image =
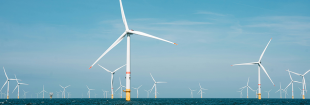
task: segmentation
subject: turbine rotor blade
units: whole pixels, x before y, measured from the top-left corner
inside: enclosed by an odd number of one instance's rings
[[[9,79],[5,71],[5,68],[3,67],[5,75],[8,81],[8,79]]]
[[[123,1],[119,0],[120,1],[120,5],[121,11],[123,22],[125,26],[126,30],[129,30],[125,16],[123,8],[122,2]]]
[[[250,62],[252,63],[247,63],[235,64],[234,64],[230,66],[243,65],[253,65],[258,63],[256,62]]]
[[[118,68],[114,71],[112,72],[115,72],[122,68],[122,67],[126,66],[126,64]]]
[[[266,74],[274,86],[275,86],[275,85],[271,79],[267,72],[263,66],[263,64],[262,66],[259,62],[259,66],[262,67],[263,70]]]
[[[0,90],[1,91],[5,85],[6,85],[8,81],[7,80]]]
[[[260,57],[258,62],[260,62],[267,48],[269,44],[272,39],[273,38],[271,38],[264,50]]]
[[[167,42],[173,44],[178,45],[175,43],[164,39],[154,36],[153,36],[149,34],[137,31],[132,31],[130,30],[127,32],[131,33],[143,36],[152,38],[156,39]]]
[[[112,72],[102,66],[98,64],[99,66],[108,72],[112,73]]]
[[[152,75],[151,74],[150,72],[150,74],[151,76],[154,82],[156,83],[156,82]]]
[[[18,86],[17,84],[16,86],[12,92],[13,93]]]
[[[307,74],[310,70],[309,70],[303,74],[303,76]]]

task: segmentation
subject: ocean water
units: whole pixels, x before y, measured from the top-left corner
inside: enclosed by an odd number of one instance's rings
[[[61,99],[56,98],[52,99],[0,99],[0,104],[7,105],[35,105],[39,104],[60,105],[74,104],[85,105],[93,105],[104,104],[108,104],[115,105],[113,104],[121,105],[125,104],[126,105],[146,105],[150,104],[159,105],[166,105],[170,104],[179,105],[202,105],[207,104],[238,105],[244,105],[242,104],[251,105],[255,104],[274,105],[274,104],[279,105],[310,105],[310,100],[308,99],[274,99],[264,99],[260,100],[252,98],[247,99],[245,98],[192,98],[156,98],[158,99],[150,98],[132,98],[132,100],[128,102],[123,98],[108,99],[104,98],[77,98]]]

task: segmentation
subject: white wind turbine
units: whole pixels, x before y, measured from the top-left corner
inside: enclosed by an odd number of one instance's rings
[[[139,86],[138,88],[134,88],[133,86],[133,88],[137,90],[137,99],[138,97],[138,89],[143,85]]]
[[[87,95],[88,93],[89,97],[90,99],[90,92],[91,90],[95,90],[96,89],[92,89],[88,88],[87,84],[86,87],[87,85],[88,91]]]
[[[123,86],[121,83],[121,79],[119,77],[120,85],[116,91],[115,92],[119,89],[121,89],[120,91],[121,99],[122,97],[122,88],[126,86]]]
[[[59,98],[59,93],[60,92],[56,91],[57,95],[57,98]]]
[[[107,98],[107,92],[109,91],[104,91],[102,88],[104,98]]]
[[[43,99],[44,97],[44,92],[48,93],[48,92],[44,90],[44,84],[43,86],[43,90],[39,93],[43,93]]]
[[[207,90],[209,89],[205,89],[201,87],[200,83],[199,82],[200,89],[198,93],[200,92],[201,94],[201,99],[202,97],[202,93],[205,93],[201,90]]]
[[[0,90],[1,92],[2,90],[2,89],[7,83],[7,93],[6,96],[7,94],[7,99],[9,99],[9,81],[12,80],[18,80],[16,79],[9,79],[5,71],[5,68],[3,67],[5,75],[7,79],[6,81]]]
[[[23,90],[24,92],[24,98],[26,98],[26,93],[29,93]]]
[[[258,62],[253,62],[249,63],[235,64],[230,66],[241,65],[253,65],[257,64],[258,66],[258,92],[257,96],[258,94],[258,99],[261,99],[261,88],[260,73],[260,69],[261,67],[266,74],[274,86],[275,86],[273,82],[269,76],[267,72],[261,63],[261,60],[269,44],[272,39],[273,38],[271,38],[264,50],[259,59]]]
[[[269,93],[271,90],[267,91],[264,91],[268,93],[268,99],[269,97]]]
[[[117,71],[126,65],[126,64],[118,68],[112,72],[109,70],[98,64],[99,66],[108,72],[111,73],[111,99],[115,98],[114,97],[113,95],[114,95],[113,91],[114,93],[113,86],[113,81],[115,72]]]
[[[291,76],[290,72],[288,72],[290,77],[291,81],[288,86],[283,90],[286,90],[291,84],[292,86],[292,99],[294,99],[294,93],[293,90],[294,92],[293,85],[294,82],[298,83],[302,83],[303,82],[295,81],[293,80]]]
[[[279,90],[280,94],[280,98],[282,98],[282,93],[283,89],[281,87],[281,82],[280,84],[280,89],[275,92],[276,94]]]
[[[302,77],[302,81],[303,87],[302,85],[303,89],[302,95],[303,99],[305,99],[305,95],[304,92],[306,88],[306,86],[305,77],[304,77],[310,70],[307,71],[303,74],[296,73],[292,71],[286,70],[287,71],[293,73]]]
[[[150,90],[145,90],[147,93],[147,98],[149,98],[149,94]]]
[[[242,98],[242,90],[245,88],[243,88],[239,91],[236,92],[240,92],[240,98]]]
[[[122,17],[125,27],[125,31],[111,46],[96,60],[89,69],[93,66],[105,55],[113,48],[122,41],[125,36],[127,36],[127,55],[126,77],[126,100],[129,101],[130,101],[130,76],[131,72],[130,55],[130,36],[134,34],[139,35],[156,39],[167,42],[173,44],[177,45],[177,44],[167,40],[154,36],[151,35],[146,33],[132,30],[129,30],[125,16],[121,0],[120,1],[120,5]]]
[[[64,87],[60,85],[58,86],[60,86],[64,89],[62,95],[63,93],[63,98],[65,98],[65,89],[69,87],[71,85],[65,86],[67,87]]]
[[[24,85],[29,85],[25,83],[19,83],[17,77],[16,79],[16,75],[15,74],[15,78],[17,82],[17,86],[15,88],[12,93],[14,92],[17,87],[18,89],[18,100],[19,98],[19,87],[21,84]]]
[[[193,91],[197,91],[196,90],[192,90],[189,88],[191,92],[191,98],[193,98]]]
[[[249,83],[249,77],[248,80],[247,85],[239,89],[242,89],[247,88],[247,99],[248,97],[248,88],[250,88],[253,92],[254,90],[248,85]]]
[[[158,94],[157,89],[157,83],[168,83],[166,82],[156,82],[152,75],[151,74],[150,72],[150,74],[151,76],[154,82],[154,84],[151,90],[150,89],[150,93],[155,86],[155,91],[154,95],[155,93],[155,98],[157,98],[157,92]]]

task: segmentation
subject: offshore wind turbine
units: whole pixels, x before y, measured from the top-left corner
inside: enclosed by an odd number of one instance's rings
[[[88,91],[87,95],[88,93],[89,97],[90,99],[90,92],[91,90],[95,90],[96,89],[92,89],[88,88],[87,84],[86,87],[87,85]]]
[[[200,83],[199,82],[200,89],[198,93],[200,92],[201,94],[201,99],[202,97],[202,93],[205,93],[201,91],[203,90],[207,90],[209,89],[205,89],[201,87]]]
[[[128,27],[123,8],[122,2],[123,1],[119,0],[120,1],[120,5],[122,17],[123,22],[125,26],[125,31],[110,47],[94,62],[89,69],[93,66],[105,55],[118,44],[123,40],[126,35],[127,37],[127,57],[126,64],[127,62],[126,71],[126,101],[130,101],[130,82],[131,72],[130,55],[130,36],[134,34],[143,36],[152,38],[163,41],[173,44],[177,45],[176,43],[160,38],[146,33],[132,30],[131,28],[131,31]]]
[[[241,91],[245,88],[247,88],[247,99],[248,97],[248,88],[250,88],[253,92],[254,90],[248,85],[249,83],[249,77],[248,80],[247,85],[239,89],[243,89]]]
[[[65,87],[64,87],[60,85],[58,86],[60,86],[64,89],[62,94],[63,94],[64,99],[65,97],[65,89],[69,87],[71,85],[69,85]]]
[[[113,91],[114,93],[113,86],[113,81],[115,72],[117,71],[126,65],[126,64],[118,68],[112,72],[109,70],[98,64],[99,66],[108,72],[112,73],[111,74],[111,99],[115,98],[114,97],[113,95],[114,95]]]
[[[17,82],[17,84],[15,88],[12,93],[14,92],[17,87],[18,89],[18,100],[19,98],[19,87],[21,84],[24,85],[29,85],[25,83],[19,83],[17,77],[16,79],[16,75],[15,74],[15,78]]]
[[[150,93],[155,86],[155,91],[154,95],[155,93],[155,98],[157,98],[157,92],[158,94],[157,89],[157,83],[168,83],[166,82],[156,82],[152,75],[151,74],[150,72],[150,74],[151,76],[154,82],[154,84],[151,90],[150,89]]]
[[[189,88],[191,92],[191,98],[193,98],[193,91],[197,91],[196,90],[192,90]]]
[[[44,92],[48,93],[44,90],[44,84],[43,86],[43,90],[39,93],[43,93],[43,99],[44,97]]]
[[[137,99],[138,97],[138,89],[143,85],[139,86],[138,88],[134,88],[133,86],[133,88],[137,90]]]
[[[269,93],[271,90],[267,91],[264,91],[268,93],[268,99],[269,97]]]
[[[147,93],[147,98],[149,98],[149,94],[150,90],[145,90]]]
[[[257,96],[258,94],[258,99],[261,99],[261,84],[260,73],[260,69],[261,67],[266,74],[274,86],[275,86],[273,82],[269,76],[267,72],[261,63],[261,60],[269,44],[272,39],[273,38],[271,38],[264,50],[261,55],[258,61],[259,62],[253,62],[249,63],[235,64],[230,66],[241,65],[253,65],[257,64],[258,66],[258,92]]]
[[[24,92],[24,98],[26,98],[26,93],[29,93],[23,90]]]
[[[115,92],[119,89],[121,89],[120,91],[121,99],[122,97],[122,88],[126,86],[123,86],[121,83],[121,79],[119,78],[120,83],[120,87],[118,87],[118,88]]]
[[[274,93],[277,93],[279,90],[280,93],[280,98],[282,98],[282,93],[283,89],[281,89],[281,82],[280,85],[280,89]]]
[[[305,95],[304,92],[306,88],[306,87],[305,83],[306,85],[305,78],[304,76],[310,71],[310,70],[307,71],[303,74],[296,73],[292,71],[286,70],[287,71],[293,73],[302,77],[302,81],[303,87],[302,85],[303,89],[302,95],[303,99],[305,99]]]
[[[6,81],[0,90],[1,92],[2,90],[2,89],[7,83],[7,99],[9,99],[9,81],[12,80],[17,80],[15,79],[9,79],[5,71],[5,68],[3,67],[5,75],[7,79]]]
[[[288,86],[283,90],[286,90],[291,84],[292,86],[292,99],[294,99],[294,93],[293,90],[294,92],[293,85],[294,82],[298,83],[302,83],[303,82],[295,81],[293,80],[291,76],[290,72],[288,72],[290,77],[291,81]],[[286,97],[286,96],[285,95],[285,97]]]

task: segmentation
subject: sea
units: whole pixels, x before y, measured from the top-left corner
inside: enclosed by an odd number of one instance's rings
[[[263,99],[259,100],[255,98],[201,98],[149,98],[132,98],[131,101],[126,102],[124,98],[107,99],[105,98],[68,98],[64,99],[62,98],[44,99],[40,98],[36,99],[31,98],[29,99],[0,99],[0,104],[3,105],[42,105],[46,104],[49,105],[80,105],[310,105],[310,99],[276,99],[278,98]]]

